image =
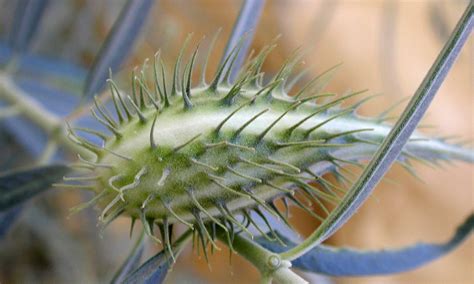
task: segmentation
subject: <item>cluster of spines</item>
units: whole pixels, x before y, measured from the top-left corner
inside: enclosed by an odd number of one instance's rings
[[[225,170],[253,184],[263,184],[280,192],[275,198],[264,200],[255,195],[250,188],[235,189],[225,184],[225,180],[215,174],[207,172],[208,179],[223,190],[252,199],[255,203],[254,207],[240,209],[236,212],[230,210],[224,201],[216,201],[216,208],[220,213],[219,217],[213,216],[199,203],[191,187],[187,191],[189,198],[194,205],[192,212],[194,222],[190,223],[176,213],[168,201],[158,196],[151,195],[142,203],[140,217],[146,234],[158,242],[162,242],[154,236],[153,229],[156,220],[147,219],[145,210],[148,202],[153,199],[159,199],[163,206],[174,219],[194,230],[207,259],[206,248],[209,242],[215,249],[215,226],[219,226],[228,233],[228,241],[231,248],[234,233],[246,232],[251,235],[249,226],[254,226],[259,232],[264,230],[253,220],[252,211],[259,216],[272,232],[271,225],[264,215],[263,209],[289,225],[287,211],[285,215],[275,206],[276,197],[281,198],[287,210],[290,201],[321,221],[326,217],[315,213],[311,207],[314,202],[322,209],[322,213],[327,216],[330,211],[327,204],[336,205],[345,191],[307,169],[301,169],[291,164],[269,158],[266,163],[282,166],[295,173],[289,173],[271,166],[240,157],[238,162],[261,168],[277,176],[283,177],[294,185],[292,188],[281,187],[271,182],[242,173],[230,166]],[[189,40],[189,36],[180,52],[174,66],[171,86],[166,85],[167,80],[164,64],[160,57],[160,51],[155,54],[153,62],[153,89],[148,86],[146,76],[147,60],[139,72],[135,69],[132,73],[132,96],[124,96],[112,79],[108,80],[116,119],[97,98],[91,114],[112,133],[117,141],[123,138],[120,127],[138,118],[138,123],[145,124],[149,119],[144,112],[151,107],[156,109],[149,136],[151,149],[159,147],[153,134],[157,118],[162,110],[171,106],[176,96],[181,95],[184,109],[192,109],[192,77],[199,45],[195,48],[181,73],[181,65],[185,47]],[[286,110],[262,132],[256,138],[256,145],[262,141],[270,130],[288,113],[305,103],[334,95],[326,94],[307,95],[319,92],[333,68],[316,77],[298,91],[293,98],[287,95],[301,77],[302,72],[290,80],[290,74],[300,58],[296,51],[268,83],[264,84],[262,68],[263,62],[275,45],[271,43],[253,58],[249,57],[241,71],[235,83],[229,83],[230,71],[240,48],[240,44],[236,46],[219,67],[211,83],[206,85],[205,75],[208,57],[202,71],[201,85],[210,93],[215,93],[221,85],[228,88],[227,94],[222,97],[221,101],[224,106],[232,106],[244,89],[255,89],[255,95],[240,105],[216,126],[212,135],[217,138],[222,128],[231,117],[246,107],[252,105],[259,96],[270,100],[273,95],[283,97],[291,102]],[[96,162],[79,157],[81,162],[78,166],[90,170],[98,168],[111,169],[115,166],[98,162],[105,153],[111,154],[128,161],[134,159],[105,147],[105,142],[109,137],[97,131],[81,128],[70,127],[70,136],[73,141],[97,155]],[[287,129],[285,136],[290,137],[297,128],[310,118],[322,113],[333,113],[327,119],[306,131],[303,137],[308,138],[312,132],[334,119],[354,113],[360,103],[354,105],[341,111],[339,105],[351,97],[361,94],[363,92],[356,92],[316,106],[315,111]],[[100,217],[101,222],[107,225],[124,212],[126,205],[123,193],[138,186],[142,175],[148,171],[144,165],[137,173],[132,183],[118,188],[113,184],[121,175],[114,175],[108,181],[107,186],[116,191],[116,196],[103,210]],[[348,143],[330,144],[331,140],[346,136],[357,142],[372,143],[354,138],[353,134],[372,129],[359,129],[329,135],[319,140],[284,141],[273,143],[275,149],[294,147],[346,147],[352,145]],[[172,226],[166,216],[158,222],[165,248],[172,254],[170,241]],[[235,143],[230,139],[206,144],[204,148],[228,147],[255,152],[256,147]],[[325,159],[332,164],[332,172],[341,180],[348,180],[341,172],[342,167],[340,163],[354,164],[354,161],[348,161],[333,157],[327,151]],[[234,139],[268,109],[264,109],[243,123],[233,134]],[[80,131],[95,135],[104,141],[101,146],[93,144],[76,133]],[[195,165],[215,172],[217,168],[192,157],[188,160]],[[107,194],[105,189],[88,203],[79,206],[76,211],[93,205]],[[100,176],[65,178],[66,181],[78,182],[97,181]],[[172,150],[177,152],[199,139],[200,133]],[[82,185],[72,184],[71,186],[92,189],[95,185]],[[375,118],[374,122],[379,123],[385,121],[386,112],[383,117]],[[242,222],[234,218],[237,213],[244,217]],[[273,240],[279,241],[277,234],[270,236],[264,235]],[[317,182],[322,190],[307,182]],[[295,195],[295,189],[300,189],[303,194]],[[132,217],[132,228],[135,221]]]

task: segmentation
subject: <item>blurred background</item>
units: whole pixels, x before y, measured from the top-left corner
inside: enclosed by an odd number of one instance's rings
[[[326,90],[339,93],[369,88],[369,94],[383,94],[363,106],[361,114],[376,115],[397,101],[413,94],[441,49],[469,1],[463,0],[319,0],[267,0],[252,47],[257,50],[280,34],[279,44],[263,67],[269,74],[273,74],[293,50],[301,46],[307,50],[304,65],[315,75],[339,63],[344,63]],[[69,217],[69,208],[81,202],[84,196],[71,191],[46,193],[27,204],[18,223],[0,244],[0,283],[89,283],[106,282],[126,256],[133,243],[128,234],[129,222],[127,218],[119,219],[100,235],[96,225],[97,212],[91,210]],[[362,209],[327,242],[334,245],[371,249],[403,246],[419,241],[439,242],[448,239],[456,227],[473,209],[473,166],[456,163],[434,168],[416,163],[416,170],[421,179],[417,179],[398,166],[394,167]],[[195,43],[204,35],[210,38],[221,26],[223,30],[211,58],[211,71],[215,70],[241,4],[241,0],[159,0],[154,6],[140,39],[116,78],[126,90],[130,71],[160,49],[170,68],[187,33],[193,32]],[[84,76],[124,4],[125,0],[50,0],[30,50],[30,55],[68,63],[77,77]],[[471,37],[440,90],[425,119],[423,131],[433,134],[457,135],[469,141],[474,138],[474,72],[474,45]],[[422,268],[400,275],[365,278],[306,278],[319,283],[474,283],[474,241],[472,237],[452,253]],[[226,249],[210,257],[210,267],[189,248],[183,254],[167,279],[167,283],[254,283],[258,281],[258,272],[238,256],[233,256],[230,264]],[[11,137],[1,129],[0,145],[10,145],[0,149],[0,167],[13,167],[31,159]],[[0,0],[0,39],[6,39],[14,16],[15,1]],[[319,223],[297,210],[292,210],[292,219],[302,235],[308,235]],[[54,87],[79,94],[82,86],[71,80],[70,84],[58,83]],[[152,255],[160,248],[150,245],[146,256]],[[403,104],[394,113],[395,117],[403,108]],[[25,80],[34,75],[26,71]]]

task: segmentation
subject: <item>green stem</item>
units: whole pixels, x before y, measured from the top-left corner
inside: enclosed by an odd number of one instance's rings
[[[416,127],[423,116],[460,51],[462,47],[469,37],[473,27],[473,9],[474,4],[472,2],[468,4],[465,12],[459,21],[450,38],[422,82],[408,105],[397,122],[383,142],[366,168],[357,181],[352,187],[338,206],[331,213],[319,227],[303,242],[289,250],[281,254],[282,259],[293,260],[301,256],[322,242],[330,236],[348,220],[352,216],[368,197],[380,180],[396,160]]]
[[[278,283],[284,284],[297,283],[309,283],[289,269],[291,266],[291,262],[282,260],[280,256],[260,246],[256,243],[240,235],[235,235],[232,243],[232,247],[237,253],[245,258],[257,268],[262,276],[261,283],[271,283],[273,279]],[[228,237],[225,231],[221,228],[217,228],[217,236],[220,241],[226,245],[228,241]]]
[[[67,136],[66,129],[64,123],[64,119],[49,111],[16,86],[14,82],[10,79],[8,75],[4,73],[0,73],[0,98],[8,103],[22,114],[22,115],[45,131],[49,138],[74,153],[78,153],[85,157],[90,157],[91,153],[85,150],[72,142]]]

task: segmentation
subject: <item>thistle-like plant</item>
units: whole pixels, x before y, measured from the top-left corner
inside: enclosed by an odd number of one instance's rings
[[[150,1],[130,1],[122,13],[123,21],[118,21],[88,76],[84,91],[84,99],[93,98],[91,115],[96,121],[85,126],[75,119],[65,122],[27,96],[4,74],[0,79],[0,98],[10,105],[9,111],[18,111],[49,134],[54,143],[77,155],[79,159],[66,166],[47,166],[0,176],[1,186],[0,210],[11,209],[21,201],[45,189],[60,178],[64,180],[54,186],[92,191],[95,195],[92,199],[73,208],[74,213],[93,206],[100,208],[99,221],[105,227],[120,216],[130,216],[132,228],[139,219],[145,236],[162,246],[164,250],[135,270],[131,269],[141,258],[143,236],[112,282],[161,282],[188,240],[195,239],[195,249],[208,258],[208,252],[220,249],[217,240],[247,259],[261,272],[263,282],[300,283],[306,282],[290,269],[292,264],[301,269],[332,275],[354,275],[392,273],[418,266],[443,254],[457,245],[473,230],[473,216],[468,217],[450,242],[443,244],[424,244],[399,250],[366,253],[349,250],[333,250],[321,244],[351,216],[368,196],[392,163],[396,161],[411,171],[410,160],[417,160],[429,163],[457,160],[474,162],[472,149],[413,132],[472,28],[472,3],[467,9],[450,39],[405,111],[394,126],[387,123],[385,114],[372,118],[359,116],[356,109],[368,99],[363,90],[338,96],[323,91],[334,69],[327,70],[299,88],[294,83],[302,77],[294,74],[295,65],[301,60],[301,53],[295,52],[272,77],[262,70],[265,59],[275,46],[274,41],[246,60],[245,56],[251,37],[250,27],[255,26],[255,16],[262,8],[261,1],[245,1],[224,57],[211,79],[206,78],[207,59],[201,68],[196,68],[200,46],[199,42],[188,52],[189,36],[175,61],[171,73],[167,73],[160,52],[131,74],[129,88],[120,88],[123,84],[114,81],[109,68],[116,70],[123,51],[116,48],[128,40],[124,34],[135,34],[143,21],[143,11],[149,10]],[[288,218],[288,206],[298,206],[321,222],[320,227],[302,243],[295,244],[286,231],[292,226]],[[344,188],[346,164],[364,167],[362,162],[369,161],[363,173],[351,188]],[[105,100],[93,95],[107,81],[109,97]],[[328,173],[335,175],[342,184],[334,184],[322,176]],[[187,228],[178,237],[174,237],[177,226]],[[208,57],[213,51],[212,46],[203,52]],[[317,214],[308,203],[318,207]],[[357,99],[356,103],[348,104],[349,99]]]

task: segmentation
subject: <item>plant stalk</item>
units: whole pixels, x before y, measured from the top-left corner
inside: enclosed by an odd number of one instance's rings
[[[24,117],[41,128],[47,134],[49,139],[64,147],[74,153],[78,153],[84,157],[90,157],[92,154],[72,142],[67,136],[66,128],[64,123],[64,119],[47,110],[47,109],[30,97],[23,91],[15,85],[15,84],[6,73],[0,73],[0,98],[11,105],[13,107]]]
[[[467,40],[473,28],[473,9],[474,3],[470,2],[446,44],[422,82],[408,105],[397,122],[383,142],[366,168],[357,181],[346,195],[341,203],[331,213],[319,227],[304,241],[297,246],[281,254],[282,259],[293,260],[303,255],[310,250],[321,243],[329,237],[347,221],[357,210],[369,196],[375,187],[397,158],[426,111],[437,92],[443,81],[460,52],[462,47]]]
[[[290,269],[291,265],[291,262],[282,260],[280,256],[262,247],[256,243],[240,235],[235,235],[232,243],[232,247],[237,253],[245,258],[257,268],[262,276],[261,283],[271,283],[274,279],[277,283],[288,284],[309,283],[302,278]],[[225,231],[218,227],[217,230],[217,237],[222,243],[227,244],[228,237]]]

